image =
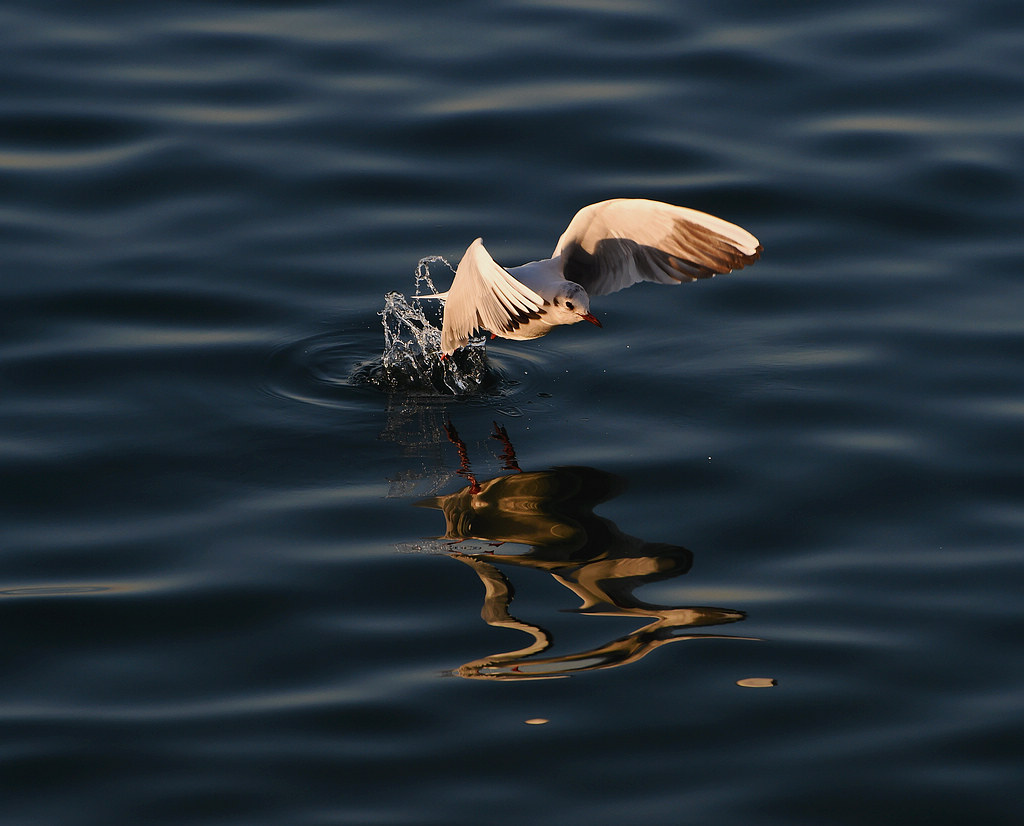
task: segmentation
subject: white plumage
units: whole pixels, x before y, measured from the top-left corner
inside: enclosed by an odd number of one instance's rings
[[[577,213],[557,243],[552,257],[506,270],[492,259],[478,237],[469,247],[459,264],[452,286],[446,293],[423,297],[443,299],[442,351],[446,356],[465,345],[472,334],[483,329],[505,339],[527,339],[543,336],[555,326],[584,320],[602,326],[590,312],[590,297],[612,293],[641,281],[676,284],[725,273],[754,263],[763,251],[758,239],[740,227],[696,210],[643,199],[612,199],[585,207]]]

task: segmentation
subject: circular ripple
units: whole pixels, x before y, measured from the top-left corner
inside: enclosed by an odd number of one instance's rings
[[[465,392],[457,393],[444,384],[438,367],[420,367],[420,372],[414,374],[404,367],[406,374],[398,377],[385,375],[381,342],[368,335],[359,336],[340,331],[331,331],[285,343],[272,353],[269,366],[270,377],[264,388],[270,394],[306,404],[335,407],[363,406],[371,398],[402,396],[428,401],[457,400],[464,403],[485,405],[506,416],[523,416],[521,405],[550,397],[549,354],[528,347],[500,346],[486,349],[482,343],[472,357],[484,359],[482,376],[474,386]],[[456,362],[467,357],[457,352]]]
[[[373,394],[372,387],[354,378],[374,361],[375,355],[367,338],[362,339],[339,331],[331,331],[284,344],[271,354],[269,368],[271,376],[264,389],[272,395],[317,406],[346,407],[355,405]]]

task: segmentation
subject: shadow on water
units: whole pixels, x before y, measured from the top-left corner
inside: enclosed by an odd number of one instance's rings
[[[443,512],[447,555],[473,568],[486,588],[482,616],[489,625],[520,630],[534,639],[524,647],[470,661],[451,672],[464,678],[498,680],[545,679],[624,665],[638,660],[666,643],[698,639],[757,639],[691,632],[695,629],[740,621],[746,616],[739,610],[698,606],[663,606],[644,602],[633,594],[639,586],[687,574],[692,564],[692,553],[683,546],[648,542],[621,532],[613,522],[593,514],[593,507],[620,494],[625,489],[622,478],[590,467],[560,467],[534,472],[522,471],[506,429],[495,422],[492,437],[502,444],[503,474],[481,482],[473,472],[466,445],[449,422],[444,429],[461,456],[458,473],[467,485],[455,493],[423,499],[415,504]],[[509,610],[515,590],[501,567],[545,571],[582,601],[575,614],[643,619],[648,622],[631,633],[593,648],[555,656],[537,657],[552,648],[552,635],[543,626],[515,618]],[[459,551],[455,546],[468,539],[490,542],[494,547],[476,556]],[[524,553],[498,554],[495,549],[509,542],[529,546]]]

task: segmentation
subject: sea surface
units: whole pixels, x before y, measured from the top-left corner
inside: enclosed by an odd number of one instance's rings
[[[80,3],[9,0],[0,9],[0,818],[2,826],[654,825],[1013,824],[1024,822],[1024,9],[1019,0],[814,2],[599,0]],[[577,324],[531,342],[487,341],[480,384],[451,393],[383,381],[387,295],[412,296],[421,258],[440,290],[474,237],[508,267],[547,256],[577,208],[618,196],[658,199],[707,211],[751,230],[765,249],[752,268],[677,288],[643,284],[592,303],[604,329]]]

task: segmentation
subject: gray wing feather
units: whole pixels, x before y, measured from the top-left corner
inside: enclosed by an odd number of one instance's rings
[[[710,277],[747,266],[760,258],[762,247],[758,240],[746,230],[716,217],[695,210],[654,201],[637,199],[614,199],[585,207],[577,213],[559,240],[553,255],[562,256],[564,277],[584,287],[591,296],[613,293],[640,281],[674,284]]]

